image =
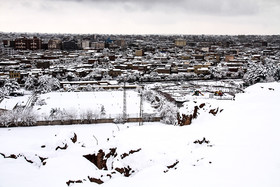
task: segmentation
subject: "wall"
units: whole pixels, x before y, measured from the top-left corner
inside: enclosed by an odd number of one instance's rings
[[[44,121],[37,121],[35,124],[35,126],[55,125],[65,125],[82,124],[92,124],[109,123],[114,123],[114,119],[97,119],[95,120],[62,120]],[[162,119],[159,117],[153,117],[148,120],[144,120],[144,122],[158,122]],[[129,118],[128,117],[127,122],[139,122],[143,120],[140,118]]]

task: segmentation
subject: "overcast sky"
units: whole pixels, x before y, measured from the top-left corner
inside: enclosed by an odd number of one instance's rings
[[[0,31],[9,32],[26,32],[79,33],[130,34],[229,34],[280,34],[280,0],[0,0]]]

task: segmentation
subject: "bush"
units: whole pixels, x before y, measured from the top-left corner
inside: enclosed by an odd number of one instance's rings
[[[249,62],[249,65],[246,73],[245,73],[243,78],[245,85],[249,85],[247,86],[254,84],[258,82],[270,82],[274,81],[279,80],[279,75],[280,69],[276,62],[270,59],[268,59],[263,62]]]
[[[0,125],[4,127],[13,126],[31,126],[35,124],[37,120],[37,116],[35,115],[31,109],[17,108],[17,109],[10,111],[3,112],[0,119]]]

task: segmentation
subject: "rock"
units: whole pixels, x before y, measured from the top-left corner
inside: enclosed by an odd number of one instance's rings
[[[195,120],[197,118],[198,114],[198,110],[199,110],[198,106],[195,106],[194,109],[193,116],[192,116]]]
[[[34,161],[27,159],[24,155],[24,159],[28,162],[32,164],[33,162]]]
[[[45,160],[48,159],[40,156],[39,157],[39,158],[41,161],[44,166],[46,164]]]
[[[209,144],[210,142],[208,139],[207,141],[205,137],[201,140],[196,140],[192,143],[197,144],[203,144],[204,143]]]
[[[109,150],[111,151],[107,154],[106,155],[105,157],[108,159],[110,156],[116,157],[117,155],[116,150],[118,149],[116,148],[110,148]]]
[[[71,139],[72,142],[75,143],[77,142],[77,136],[75,132],[74,135]]]
[[[4,155],[6,154],[0,153],[0,156],[1,154],[4,158],[8,158],[17,159],[17,156],[13,154],[12,154],[8,156]]]
[[[100,179],[98,179],[91,177],[88,176],[89,181],[92,182],[99,184],[105,183]]]
[[[82,180],[72,181],[74,180],[70,180],[65,183],[68,185],[68,186],[73,183],[83,183]]]
[[[121,155],[121,159],[123,159],[131,154],[136,153],[134,152],[138,152],[142,149],[140,148],[136,150],[130,150],[129,153],[124,153]]]
[[[101,148],[98,153],[97,152],[97,156],[96,154],[92,154],[84,155],[84,157],[94,164],[97,168],[101,170],[102,169],[107,170],[106,161],[108,160],[104,158],[105,154],[103,150]]]
[[[182,114],[182,118],[178,112],[177,115],[178,125],[181,126],[190,125],[192,121],[193,116],[191,115],[193,114],[189,115]]]
[[[173,164],[169,166],[166,167],[169,169],[174,168],[179,162],[177,159],[176,162]]]
[[[214,116],[218,113],[219,109],[219,108],[215,109],[212,109],[208,112],[210,113],[214,115]]]
[[[65,150],[69,147],[68,146],[66,143],[63,147],[58,146],[58,148],[57,146],[55,150],[62,149],[60,150]]]
[[[205,105],[205,103],[203,103],[199,105],[199,108],[203,108]]]
[[[131,166],[126,166],[128,167],[120,168],[116,168],[115,170],[122,174],[126,177],[128,177],[132,174],[130,172],[131,170],[133,174],[134,170],[133,172],[132,169],[129,167]]]

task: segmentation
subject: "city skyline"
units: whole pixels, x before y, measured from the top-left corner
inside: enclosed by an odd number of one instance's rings
[[[280,17],[280,2],[276,0],[214,0],[210,1],[202,0],[178,0],[174,1],[160,0],[152,0],[154,1],[142,0],[137,1],[131,0],[32,0],[12,0],[8,1],[0,0],[1,4],[0,11],[0,31],[9,32],[29,32],[52,33],[64,33],[85,34],[89,33],[104,34],[215,34],[219,35],[258,34],[264,35],[279,34],[280,26],[278,18]]]

